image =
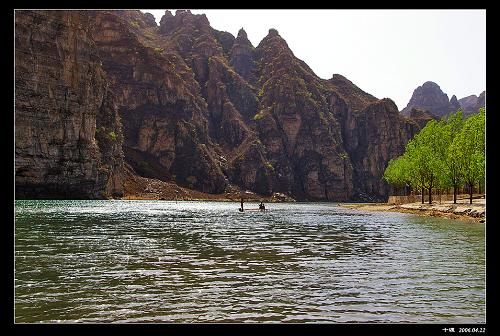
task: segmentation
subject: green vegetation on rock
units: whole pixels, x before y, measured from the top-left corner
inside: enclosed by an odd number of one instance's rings
[[[113,141],[116,141],[117,137],[116,133],[113,131],[111,131],[107,134],[109,139]]]
[[[256,121],[263,119],[265,115],[264,116],[264,111],[262,110],[260,111],[256,114],[254,115],[253,120]]]

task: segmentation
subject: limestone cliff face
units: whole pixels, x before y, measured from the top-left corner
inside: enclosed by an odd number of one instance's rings
[[[354,176],[353,180],[355,192],[359,199],[367,201],[377,201],[384,200],[389,190],[387,184],[381,180],[389,160],[402,154],[408,141],[417,133],[420,128],[417,123],[400,115],[396,105],[392,100],[385,98],[370,104],[359,113],[354,115],[353,119],[345,128],[351,139],[351,144],[348,148],[353,165]]]
[[[168,41],[165,45],[166,49],[181,56],[184,61],[192,70],[195,79],[200,85],[200,96],[207,104],[209,134],[215,145],[219,150],[220,165],[228,181],[245,189],[258,190],[264,194],[270,194],[273,190],[269,172],[269,164],[266,159],[263,147],[257,144],[257,134],[251,121],[258,110],[259,101],[257,95],[257,89],[247,80],[255,78],[253,73],[254,67],[247,71],[246,63],[251,60],[246,57],[246,50],[254,49],[242,31],[236,39],[230,34],[217,31],[211,27],[205,15],[194,15],[187,11],[176,11],[174,17],[168,10],[160,22],[160,30],[163,40]],[[267,181],[262,185],[263,180]]]
[[[388,189],[381,177],[389,160],[401,154],[406,143],[419,128],[418,124],[399,113],[391,99],[376,99],[339,74],[328,80],[321,79],[302,61],[295,56],[275,28],[254,48],[243,29],[236,36],[212,28],[207,17],[182,10],[173,14],[167,10],[158,27],[151,16],[138,11],[111,11],[61,12],[54,14],[32,13],[16,33],[23,42],[16,56],[20,66],[16,74],[16,93],[20,98],[17,107],[19,144],[16,148],[16,162],[19,166],[18,176],[37,185],[49,176],[61,186],[53,192],[58,195],[69,190],[93,190],[85,197],[93,197],[102,191],[118,194],[123,183],[120,177],[124,159],[141,176],[175,182],[183,186],[210,193],[221,193],[234,186],[267,195],[278,191],[302,200],[384,200]]]
[[[125,179],[124,166],[124,157],[122,145],[124,140],[123,131],[121,120],[115,100],[115,97],[111,90],[107,90],[101,106],[96,117],[96,125],[95,138],[101,153],[101,161],[99,178],[100,182],[106,185],[105,191],[106,196],[119,197],[123,196],[124,192],[123,184]]]
[[[15,142],[16,198],[101,198],[122,195],[123,164],[121,149],[122,134],[112,94],[109,90],[94,43],[90,35],[91,22],[85,12],[76,11],[33,11],[23,10],[15,13]],[[101,122],[107,133],[96,140],[96,122]]]
[[[222,192],[225,188],[226,182],[217,159],[219,155],[208,134],[207,105],[200,95],[200,89],[192,71],[177,54],[165,52],[147,45],[136,30],[140,26],[142,12],[134,12],[135,16],[123,16],[116,12],[97,11],[90,14],[95,23],[93,37],[103,61],[103,67],[110,79],[111,86],[116,95],[125,134],[124,149],[127,162],[140,174],[164,180],[174,180],[181,184],[207,192]]]
[[[449,100],[447,94],[445,94],[435,82],[428,81],[414,90],[413,94],[406,108],[405,108],[400,112],[408,116],[412,108],[418,108],[426,110],[438,117],[441,117],[457,111],[460,106],[456,98]]]
[[[352,166],[342,145],[340,125],[333,115],[332,111],[325,97],[328,93],[328,89],[321,80],[297,59],[277,31],[272,28],[256,49],[257,60],[260,65],[258,85],[262,86],[259,112],[255,117],[259,134],[268,156],[271,166],[276,189],[307,199],[346,200],[352,197]]]

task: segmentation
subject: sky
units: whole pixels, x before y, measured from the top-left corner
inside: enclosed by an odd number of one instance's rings
[[[307,63],[317,76],[328,80],[334,74],[341,74],[363,90],[379,98],[392,98],[401,111],[406,106],[416,88],[427,81],[436,82],[450,99],[454,94],[459,99],[473,94],[478,95],[486,88],[486,10],[211,10],[190,10],[194,14],[205,14],[213,28],[231,33],[236,37],[240,28],[244,28],[250,41],[256,47],[267,34],[270,28],[277,29],[281,37],[285,39],[295,56]],[[153,13],[158,24],[165,10],[146,10],[141,11]]]

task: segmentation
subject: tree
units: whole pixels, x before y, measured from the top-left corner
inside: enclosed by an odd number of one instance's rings
[[[465,120],[462,128],[458,135],[454,138],[450,148],[451,155],[455,155],[463,177],[463,181],[469,186],[470,204],[472,204],[472,198],[474,185],[485,177],[485,110],[483,107],[478,113],[471,116]]]
[[[469,186],[470,204],[472,204],[472,195],[474,186],[476,183],[481,181],[485,174],[485,132],[486,112],[484,108],[481,108],[478,113],[473,115],[466,119],[461,131],[457,136],[454,142],[454,144],[461,153],[460,158],[462,165],[462,171],[465,183]]]
[[[424,203],[424,189],[427,189],[429,194],[429,204],[432,204],[432,188],[439,184],[440,179],[443,169],[443,161],[442,161],[444,141],[442,135],[442,127],[438,122],[431,120],[426,125],[407,145],[405,154],[407,155],[412,168],[409,173],[412,184],[417,185],[421,188],[422,194],[422,203]]]
[[[461,130],[463,125],[462,114],[462,110],[460,109],[454,114],[450,115],[443,126],[442,135],[446,148],[443,159],[445,165],[445,169],[442,175],[442,183],[444,187],[453,187],[453,199],[455,205],[456,203],[457,192],[463,180],[461,165],[459,158],[460,157],[456,152],[457,148],[451,146],[456,136]]]
[[[411,187],[411,180],[408,171],[410,169],[408,157],[403,155],[395,159],[390,160],[386,169],[383,176],[383,179],[390,184],[397,188],[404,187]]]
[[[465,183],[469,186],[471,204],[474,185],[484,180],[485,176],[485,109],[481,108],[479,113],[471,116],[464,121],[461,110],[439,121],[431,120],[426,125],[412,140],[407,143],[404,154],[396,159],[390,161],[383,177],[387,182],[395,186],[407,185],[422,190],[422,203],[424,203],[424,189],[428,190],[429,196],[429,204],[432,204],[432,188],[454,187],[454,203],[456,203],[457,189]]]

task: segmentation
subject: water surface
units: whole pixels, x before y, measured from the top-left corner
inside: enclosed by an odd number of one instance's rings
[[[239,203],[214,202],[112,201],[15,201],[15,322],[254,322],[485,323],[485,224],[393,213],[362,212],[324,203],[269,204],[266,212],[238,212]],[[245,206],[257,209],[257,203]]]

